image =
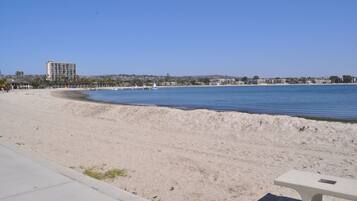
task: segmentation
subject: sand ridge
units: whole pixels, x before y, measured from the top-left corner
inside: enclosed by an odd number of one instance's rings
[[[74,167],[77,171],[82,171],[79,167],[99,166],[105,169],[113,167],[124,168],[128,171],[128,176],[109,181],[114,185],[152,200],[172,201],[227,200],[257,200],[267,193],[282,194],[297,198],[297,192],[273,185],[273,179],[291,168],[350,178],[357,178],[357,124],[309,120],[295,117],[250,114],[235,112],[219,112],[207,110],[184,110],[162,107],[117,105],[74,100],[61,97],[60,90],[31,90],[29,91],[17,91],[6,94],[0,94],[0,141],[18,143],[19,148],[31,151],[67,167]]]

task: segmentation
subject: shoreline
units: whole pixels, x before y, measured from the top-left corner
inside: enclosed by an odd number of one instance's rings
[[[190,88],[211,87],[270,87],[293,86],[357,86],[357,83],[333,83],[331,84],[254,84],[234,85],[195,85],[165,86],[157,86],[157,88]],[[95,90],[112,90],[116,89],[120,90],[135,89],[150,89],[153,87],[151,86],[139,86],[135,88],[134,86],[130,87],[122,87],[117,86],[119,87],[106,87],[86,88],[71,88],[74,89]]]
[[[332,122],[346,123],[357,124],[357,120],[348,120],[329,118],[318,117],[302,116],[293,116],[284,114],[280,114],[262,113],[245,111],[237,110],[220,110],[209,108],[191,108],[179,107],[164,105],[153,105],[137,104],[123,103],[119,103],[107,101],[101,101],[90,99],[88,95],[82,92],[88,90],[86,89],[81,89],[79,90],[66,90],[56,91],[52,93],[55,95],[63,97],[61,98],[66,98],[74,100],[90,102],[107,104],[114,105],[132,106],[147,107],[149,106],[154,107],[159,107],[177,109],[185,111],[204,110],[214,111],[219,113],[224,112],[234,112],[248,114],[264,115],[279,116],[283,116],[301,118],[309,120]]]

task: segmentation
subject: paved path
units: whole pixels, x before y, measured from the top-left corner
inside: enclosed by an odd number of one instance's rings
[[[126,201],[145,201],[145,200],[134,195],[117,188],[103,182],[86,177],[72,170],[55,165],[45,161],[38,161],[28,156],[25,156],[11,147],[2,145],[0,143],[0,201],[71,201],[113,201],[117,200]]]

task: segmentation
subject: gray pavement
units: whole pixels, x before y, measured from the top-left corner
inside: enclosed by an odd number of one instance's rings
[[[42,159],[37,159],[20,152],[13,147],[0,144],[0,201],[80,201],[112,201],[116,200],[127,201],[144,201],[146,200],[103,182],[92,179],[70,169],[58,166]]]

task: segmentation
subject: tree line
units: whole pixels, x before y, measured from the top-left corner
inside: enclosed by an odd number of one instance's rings
[[[165,76],[139,75],[119,75],[97,76],[88,76],[78,77],[74,80],[66,80],[66,79],[55,81],[51,81],[47,80],[45,75],[28,76],[24,76],[18,79],[15,77],[9,77],[0,79],[0,89],[7,89],[11,88],[11,80],[13,79],[28,83],[30,85],[34,88],[69,87],[117,87],[148,86],[152,86],[154,83],[159,86],[175,85],[176,86],[199,85],[209,85],[213,79],[222,79],[233,80],[233,82],[242,82],[246,84],[253,80],[262,79],[258,76],[249,77],[215,76],[171,76],[168,74]],[[343,75],[342,77],[336,76],[330,76],[328,79],[333,83],[351,83],[356,81],[356,78],[350,75]],[[315,79],[311,77],[301,77],[299,78],[286,78],[286,82],[291,84],[300,83],[305,83],[309,80]],[[282,79],[280,78],[271,78],[274,79]]]

